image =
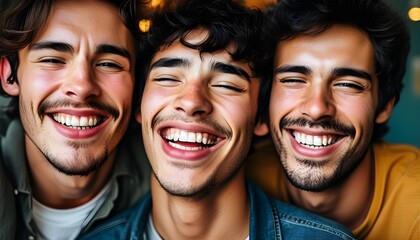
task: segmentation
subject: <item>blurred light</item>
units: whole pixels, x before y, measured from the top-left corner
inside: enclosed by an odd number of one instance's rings
[[[413,7],[408,11],[408,15],[410,19],[410,20],[415,21],[420,21],[420,8],[418,7]]]
[[[148,32],[150,27],[151,21],[148,19],[141,19],[143,20],[139,21],[139,25],[140,31],[144,32]]]
[[[158,7],[161,3],[161,0],[151,0],[149,4],[150,7],[154,8]]]
[[[278,1],[276,0],[245,0],[245,4],[249,7],[251,8],[255,8],[264,9],[270,5],[274,4]]]

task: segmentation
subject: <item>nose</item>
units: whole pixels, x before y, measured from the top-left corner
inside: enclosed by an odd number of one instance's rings
[[[71,68],[70,68],[65,80],[62,86],[62,90],[64,94],[70,97],[75,100],[81,101],[91,97],[98,96],[100,92],[98,84],[96,80],[94,71],[90,65],[87,61],[83,61],[82,63],[76,64]]]
[[[308,93],[303,96],[303,102],[300,107],[302,114],[307,116],[314,121],[324,119],[322,118],[327,118],[331,117],[335,115],[336,109],[334,104],[334,100],[331,93],[329,89],[318,88],[316,89],[311,89]]]
[[[212,110],[212,106],[210,97],[206,87],[199,81],[192,81],[194,82],[187,83],[183,89],[180,92],[173,103],[174,108],[178,111],[182,111],[188,116],[201,116],[209,114]]]

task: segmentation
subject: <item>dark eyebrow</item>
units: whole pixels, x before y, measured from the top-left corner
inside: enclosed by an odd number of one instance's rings
[[[102,44],[98,46],[96,50],[96,53],[102,54],[107,53],[119,55],[126,58],[131,59],[131,55],[129,51],[126,49],[112,45],[106,44]]]
[[[220,62],[213,62],[211,66],[211,70],[216,71],[223,73],[232,74],[240,77],[248,81],[250,81],[251,78],[247,72],[243,69],[237,66]]]
[[[74,52],[74,48],[69,44],[61,42],[53,42],[47,41],[49,42],[41,42],[33,44],[30,48],[31,50],[35,50],[50,49],[61,52],[71,53]],[[112,45],[106,44],[102,44],[97,47],[96,52],[96,53],[100,54],[107,53],[116,54],[122,56],[126,58],[131,59],[131,55],[129,51],[126,49]]]
[[[74,48],[69,44],[60,42],[53,42],[47,41],[49,42],[42,42],[36,43],[30,46],[30,49],[33,50],[51,49],[57,51],[70,53],[74,52]]]
[[[162,58],[158,60],[151,65],[150,70],[154,68],[161,67],[184,67],[186,68],[190,66],[190,61],[186,60],[188,59],[176,58]]]
[[[305,66],[286,65],[285,65],[280,67],[279,67],[275,69],[274,73],[276,74],[283,73],[291,72],[300,73],[306,75],[310,75],[312,72],[313,71],[309,68]]]
[[[372,76],[367,72],[359,69],[349,68],[336,68],[332,71],[332,75],[335,76],[352,76],[360,78],[365,79],[371,82],[372,80]]]

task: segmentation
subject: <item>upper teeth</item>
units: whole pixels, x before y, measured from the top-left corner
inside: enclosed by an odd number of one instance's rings
[[[183,130],[173,128],[169,128],[164,130],[163,130],[161,134],[164,138],[168,140],[185,142],[198,143],[209,144],[213,144],[218,140],[217,136],[211,135],[207,133],[197,132],[191,132]]]
[[[99,121],[98,116],[84,116],[80,117],[62,113],[54,113],[53,116],[54,120],[58,122],[59,123],[74,127],[92,127],[96,125],[97,125],[98,121]]]
[[[296,141],[302,144],[308,145],[321,146],[326,146],[331,144],[335,141],[335,137],[331,136],[324,135],[320,136],[316,135],[309,135],[302,133],[296,132],[295,131],[293,135]]]

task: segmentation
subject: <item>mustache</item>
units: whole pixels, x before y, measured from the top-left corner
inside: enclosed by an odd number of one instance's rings
[[[157,116],[153,119],[152,124],[152,128],[156,128],[157,125],[163,122],[172,121],[179,121],[187,123],[192,123],[192,122],[204,125],[209,128],[213,129],[216,131],[221,133],[230,139],[233,135],[232,132],[228,129],[224,127],[215,120],[211,119],[207,117],[205,118],[193,119],[185,117],[183,114],[177,113],[175,113],[170,115],[164,116]]]
[[[307,126],[321,128],[325,130],[332,130],[349,135],[354,138],[356,133],[356,132],[355,128],[333,119],[326,119],[318,121],[311,121],[305,118],[285,118],[280,121],[280,128],[282,129],[286,127],[296,126],[305,127]]]
[[[43,116],[47,110],[47,109],[54,108],[64,108],[68,107],[73,108],[88,108],[101,111],[106,112],[110,115],[115,119],[119,118],[120,113],[119,113],[118,109],[111,105],[97,102],[77,103],[73,101],[69,100],[48,100],[50,101],[45,101],[41,103],[38,109],[38,112],[39,116]]]

